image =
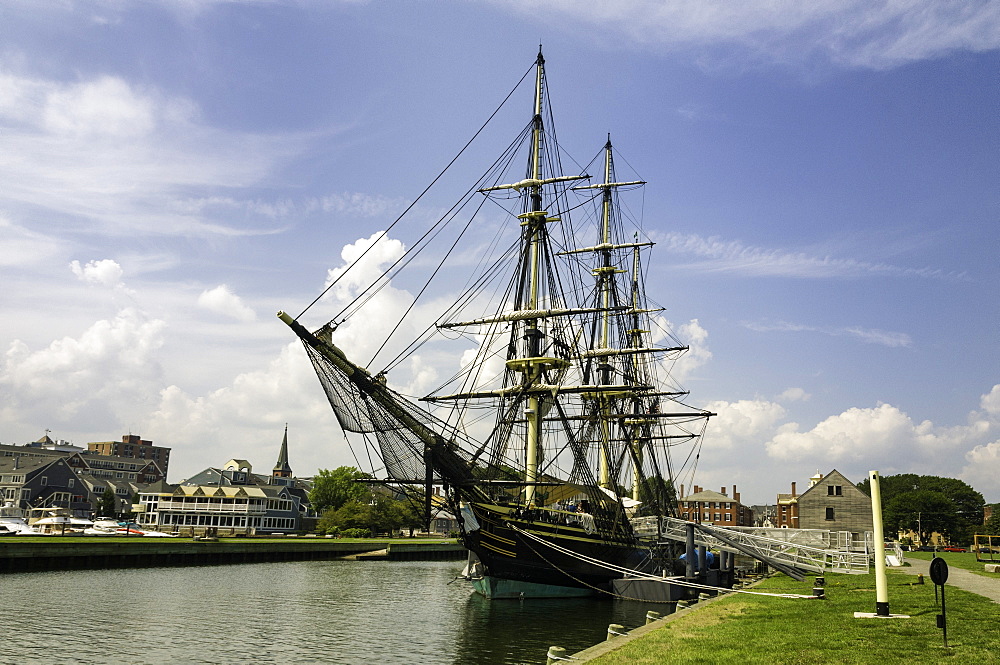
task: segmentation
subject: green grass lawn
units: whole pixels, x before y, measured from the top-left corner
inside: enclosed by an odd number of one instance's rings
[[[914,577],[892,571],[888,576],[891,613],[912,615],[910,619],[855,619],[854,612],[875,612],[875,575],[826,575],[827,600],[795,600],[736,593],[693,611],[590,662],[596,665],[685,663],[700,664],[734,663],[739,665],[874,664],[1000,663],[1000,606],[978,595],[947,587],[948,649],[944,648],[941,629],[937,629],[934,585],[913,585]],[[752,589],[756,591],[811,593],[813,577],[801,583],[779,574]]]
[[[985,573],[984,562],[977,561],[976,554],[971,552],[964,553],[938,552],[937,556],[944,559],[949,568],[962,568],[987,577],[996,578],[1000,578],[1000,573]],[[930,561],[934,554],[929,552],[906,552],[903,559],[919,559]],[[1000,555],[994,554],[995,563],[1000,564]],[[998,662],[1000,662],[1000,656],[998,656]]]

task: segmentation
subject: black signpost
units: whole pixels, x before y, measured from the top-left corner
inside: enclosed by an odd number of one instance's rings
[[[937,615],[937,626],[943,630],[944,645],[947,649],[946,609],[944,587],[948,577],[948,567],[943,558],[936,557],[931,560],[930,567],[930,576],[933,583],[937,586],[941,586],[941,614]]]

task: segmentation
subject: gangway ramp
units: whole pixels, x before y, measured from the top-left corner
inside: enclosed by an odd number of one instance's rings
[[[685,520],[665,516],[637,518],[632,520],[633,527],[639,536],[658,536],[669,540],[686,542],[688,525],[695,524],[695,544],[719,550],[748,555],[768,563],[774,562],[798,569],[822,573],[829,572],[852,574],[864,574],[869,572],[869,556],[864,553],[818,548],[722,527],[693,523]]]

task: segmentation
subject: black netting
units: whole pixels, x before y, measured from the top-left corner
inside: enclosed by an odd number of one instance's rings
[[[378,443],[380,456],[390,477],[401,480],[423,479],[428,460],[434,468],[434,477],[449,482],[461,482],[473,478],[470,450],[477,448],[475,443],[461,436],[448,425],[373,379],[353,380],[309,344],[305,343],[305,347],[339,423],[345,431],[373,435]]]

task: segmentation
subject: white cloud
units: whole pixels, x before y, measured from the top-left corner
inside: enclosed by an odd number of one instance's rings
[[[758,443],[761,439],[771,435],[778,423],[786,417],[786,409],[777,403],[764,400],[739,400],[734,402],[715,401],[705,405],[704,409],[718,414],[710,420],[705,446],[709,450],[719,449],[726,450],[741,449]]]
[[[793,387],[784,391],[777,399],[778,401],[789,402],[807,401],[810,399],[811,395],[801,388],[797,387]]]
[[[863,460],[870,465],[914,468],[955,452],[985,435],[990,429],[990,423],[980,418],[973,419],[968,425],[949,427],[935,426],[929,419],[915,424],[908,415],[892,405],[881,404],[874,408],[852,408],[827,418],[808,431],[801,431],[798,423],[789,423],[781,426],[765,447],[769,456],[779,460],[807,461],[819,464],[857,463]]]
[[[156,121],[153,100],[131,89],[123,80],[108,76],[103,76],[89,82],[50,89],[46,97],[41,118],[43,127],[54,134],[95,135],[115,139],[123,138],[132,139],[147,136],[155,127]]]
[[[109,259],[88,262],[84,267],[76,259],[70,263],[70,269],[80,280],[92,285],[99,285],[109,288],[121,286],[123,273],[121,266],[113,260]]]
[[[362,238],[344,247],[341,254],[344,266],[328,270],[326,286],[334,285],[321,302],[325,320],[331,318],[356,299],[372,285],[378,286],[359,299],[348,312],[348,320],[338,327],[334,335],[334,341],[354,359],[363,362],[369,359],[382,345],[414,299],[408,291],[395,288],[391,282],[385,283],[380,279],[390,265],[402,256],[405,250],[402,241],[387,237],[384,232],[378,232],[367,238]],[[411,312],[394,338],[387,353],[394,354],[392,350],[413,340],[428,322],[429,305]]]
[[[296,473],[309,476],[317,467],[338,466],[330,460],[339,454],[343,463],[351,463],[346,446],[335,452],[328,447],[330,442],[343,440],[311,365],[298,342],[291,342],[262,370],[239,374],[228,385],[201,396],[192,396],[174,384],[160,391],[158,404],[142,422],[142,432],[159,444],[173,447],[176,451],[171,476],[191,474],[209,465],[218,466],[233,457],[247,458],[256,465],[269,469],[276,456],[284,423],[289,423],[290,434],[291,462]]]
[[[696,370],[711,360],[712,354],[707,345],[708,337],[708,331],[701,326],[698,319],[693,319],[679,327],[678,336],[681,342],[689,347],[686,353],[675,362],[670,373],[670,377],[682,385],[693,375]]]
[[[960,477],[974,487],[995,500],[1000,489],[1000,440],[983,445],[978,445],[964,455],[967,464],[962,470]],[[992,501],[988,497],[986,501]]]
[[[1000,416],[1000,384],[996,384],[988,394],[984,394],[981,398],[980,403],[981,408],[989,414],[993,416]]]
[[[405,250],[402,242],[387,236],[385,231],[379,231],[366,238],[361,238],[351,244],[345,245],[340,254],[345,266],[329,269],[325,286],[337,283],[332,292],[340,301],[346,301],[358,294],[359,290],[373,283],[380,278],[390,264],[400,258]]]
[[[98,421],[125,423],[142,409],[151,394],[155,394],[162,372],[157,353],[163,342],[164,321],[149,318],[134,308],[124,308],[113,319],[97,321],[78,338],[66,337],[54,341],[46,348],[34,352],[18,339],[13,342],[7,351],[0,384],[7,395],[3,408],[4,422],[57,423],[84,429],[86,423]]]
[[[255,311],[244,304],[239,296],[232,292],[225,283],[212,289],[203,291],[199,296],[197,302],[198,306],[203,308],[243,322],[251,322],[257,319]]]
[[[729,2],[725,0],[687,0],[664,2],[657,0],[627,0],[583,4],[570,0],[553,0],[540,4],[523,0],[493,0],[531,16],[555,15],[561,22],[572,21],[600,28],[600,34],[624,37],[625,41],[668,51],[730,44],[738,48],[740,64],[753,60],[805,63],[817,53],[836,63],[879,69],[937,56],[952,50],[986,51],[1000,47],[1000,8],[989,0],[819,0],[807,3],[776,2],[772,0]]]

